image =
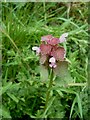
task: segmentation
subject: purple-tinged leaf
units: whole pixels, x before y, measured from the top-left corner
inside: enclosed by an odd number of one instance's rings
[[[51,51],[52,46],[51,46],[47,44],[41,44],[40,46],[41,54],[44,55],[49,54]]]
[[[53,37],[52,39],[48,41],[48,44],[53,45],[58,45],[56,44],[60,43],[59,38],[55,38]]]
[[[47,56],[45,55],[41,55],[40,58],[40,64],[44,64],[46,62],[47,58]]]
[[[55,82],[57,86],[65,86],[65,88],[68,84],[73,82],[73,78],[72,78],[68,69],[68,63],[69,65],[68,61],[60,61],[57,63],[57,67],[54,69],[53,69],[56,76],[56,78]]]
[[[64,60],[65,56],[65,49],[63,47],[59,47],[57,48],[52,50],[51,55],[57,60]]]
[[[41,39],[43,41],[50,41],[48,40],[52,39],[53,36],[51,35],[45,35],[47,36],[42,36]]]
[[[68,70],[68,62],[66,61],[58,61],[57,64],[57,66],[54,70],[54,72],[56,75],[62,77],[60,76],[65,76],[67,74]]]
[[[40,65],[40,73],[41,81],[43,81],[43,82],[48,80],[48,68],[46,66],[42,65]]]

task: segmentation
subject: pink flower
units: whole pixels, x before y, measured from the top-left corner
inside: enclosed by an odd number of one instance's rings
[[[68,33],[65,33],[61,35],[59,39],[60,43],[65,42],[67,37],[68,37]]]
[[[57,44],[64,42],[65,40],[66,42],[66,38],[68,35],[68,33],[63,33],[65,34],[62,34],[60,38],[56,38],[51,35],[47,35],[42,37],[41,38],[42,43],[41,43],[40,47],[36,47],[36,46],[31,49],[37,52],[35,53],[38,55],[40,55],[40,64],[42,64],[46,65],[46,63],[48,67],[49,66],[52,68],[56,68],[57,64],[56,66],[57,62],[62,61],[64,61],[66,53],[65,49]]]
[[[32,50],[36,51],[36,53],[38,56],[41,50],[40,49],[40,47],[35,46],[31,48],[33,49]]]
[[[52,68],[56,68],[57,64],[56,66],[56,61],[54,57],[51,57],[49,60],[50,63],[52,63],[48,65]]]

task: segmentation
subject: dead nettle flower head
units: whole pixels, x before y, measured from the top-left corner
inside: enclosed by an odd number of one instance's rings
[[[65,42],[68,35],[68,33],[65,33],[61,35],[60,38],[56,38],[51,35],[48,35],[41,37],[41,43],[40,47],[35,46],[31,49],[37,52],[35,53],[38,55],[40,55],[40,62],[41,64],[45,64],[47,62],[51,68],[56,68],[57,66],[57,61],[64,61],[65,57],[65,55],[66,53],[64,48],[58,45],[60,43]]]

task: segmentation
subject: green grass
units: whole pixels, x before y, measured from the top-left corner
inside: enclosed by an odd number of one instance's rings
[[[3,71],[2,78],[2,92],[0,92],[0,96],[2,94],[3,99],[2,104],[2,117],[5,118],[11,118],[11,117],[15,119],[27,117],[27,119],[32,117],[41,118],[42,116],[46,118],[62,118],[68,120],[70,116],[74,119],[79,119],[82,117],[87,120],[88,112],[87,105],[88,107],[87,89],[86,85],[87,79],[87,71],[88,59],[87,55],[88,43],[88,22],[87,24],[88,10],[87,3],[73,3],[68,14],[68,10],[67,3],[35,3],[2,3],[2,29],[1,27],[2,34],[2,67]],[[71,81],[66,88],[66,86],[62,87],[60,79],[55,82],[56,86],[52,92],[51,98],[49,102],[49,105],[45,113],[43,115],[43,109],[45,104],[46,94],[47,87],[48,81],[43,81],[40,77],[40,70],[38,69],[39,63],[39,57],[35,55],[35,54],[32,50],[32,46],[39,46],[41,38],[44,35],[51,34],[56,37],[57,37],[66,32],[70,33],[66,42],[67,43],[62,44],[65,48],[67,52],[66,56],[71,63],[69,66],[69,71],[73,80],[73,84]],[[57,86],[59,82],[61,86]],[[67,81],[69,81],[69,77],[68,79]]]

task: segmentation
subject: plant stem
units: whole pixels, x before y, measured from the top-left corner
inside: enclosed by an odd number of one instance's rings
[[[45,104],[44,111],[46,110],[49,99],[50,95],[50,90],[52,86],[53,80],[53,69],[51,69],[50,74],[50,79],[48,89],[46,95],[46,100]]]

